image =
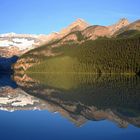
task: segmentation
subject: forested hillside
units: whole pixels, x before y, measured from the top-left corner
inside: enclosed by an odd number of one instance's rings
[[[120,38],[108,39],[101,38],[94,41],[92,40],[86,41],[80,44],[73,43],[69,42],[56,48],[50,48],[46,46],[37,49],[32,51],[32,55],[31,56],[31,52],[24,55],[23,58],[29,57],[29,56],[35,59],[39,59],[40,63],[34,65],[27,70],[27,72],[44,72],[73,73],[125,73],[138,74],[140,71],[140,38],[138,37],[128,38],[124,39]],[[41,51],[42,51],[46,52],[51,50],[52,55],[53,54],[58,54],[53,56],[48,56],[42,55]]]

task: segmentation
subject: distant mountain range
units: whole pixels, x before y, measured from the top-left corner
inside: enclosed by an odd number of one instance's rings
[[[42,35],[22,34],[11,33],[3,34],[0,35],[0,56],[9,57],[14,56],[12,55],[17,55],[19,56],[25,53],[30,50],[42,46],[40,45],[51,43],[55,41],[62,40],[58,43],[64,43],[70,41],[81,42],[85,40],[94,40],[98,38],[99,37],[113,37],[123,33],[129,30],[140,30],[140,20],[136,21],[137,22],[129,23],[129,21],[127,19],[123,18],[124,19],[120,19],[117,23],[110,26],[92,25],[88,24],[87,22],[82,19],[78,19],[67,27],[63,29],[59,32],[55,32],[48,35],[42,34]]]
[[[14,69],[18,72],[26,72],[24,71],[33,72],[54,72],[65,73],[69,72],[78,73],[113,73],[140,74],[140,32],[140,20],[136,21],[130,24],[127,19],[124,18],[115,24],[110,26],[90,25],[80,18],[69,26],[58,33],[51,34],[48,38],[48,41],[41,46],[37,48],[33,49],[22,55],[14,66]]]
[[[23,54],[28,51],[39,46],[44,42],[44,38],[42,36],[44,35],[40,35],[36,36],[38,35],[22,34],[8,33],[6,34],[1,34],[0,37],[0,54],[1,56],[10,57],[14,55],[19,55]]]

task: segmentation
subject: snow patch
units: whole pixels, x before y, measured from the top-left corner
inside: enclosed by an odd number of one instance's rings
[[[34,40],[30,40],[22,38],[23,39],[15,38],[14,39],[9,41],[10,40],[1,40],[0,43],[0,47],[7,47],[14,46],[19,48],[19,50],[24,50],[29,48],[33,48],[33,46],[35,43],[35,41]]]

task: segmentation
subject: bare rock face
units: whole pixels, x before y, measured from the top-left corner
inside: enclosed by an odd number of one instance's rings
[[[105,37],[103,36],[109,37],[110,36],[110,32],[108,28],[104,26],[100,26],[96,25],[95,26],[91,26],[85,29],[82,33],[83,36],[88,39],[94,40],[98,38],[99,37]]]
[[[80,31],[83,37],[84,38],[94,40],[98,38],[99,37],[111,37],[114,33],[123,28],[129,25],[130,24],[128,20],[124,18],[122,19],[120,19],[117,23],[110,26],[92,25],[94,26],[92,26],[84,21],[85,20],[79,19],[77,20],[70,25],[66,28],[60,31],[58,36],[61,38],[64,38],[62,37],[67,36],[65,37],[69,39],[62,40],[65,41],[65,40],[67,41],[72,40],[76,41],[76,36],[69,34],[73,32],[73,33],[77,31]]]
[[[115,24],[110,26],[108,26],[110,33],[110,35],[112,35],[117,31],[122,28],[130,24],[128,20],[124,18],[123,18],[119,20],[120,21]]]
[[[140,20],[138,20],[132,23],[127,26],[126,27],[127,31],[128,29],[131,30],[139,30],[140,32]]]
[[[134,22],[129,24],[129,25],[126,26],[122,28],[115,32],[114,36],[116,36],[122,33],[130,31],[140,31],[140,20],[138,20]]]
[[[58,39],[61,38],[59,36],[60,34],[56,32],[54,32],[48,35],[46,35],[42,34],[38,36],[39,39],[43,41],[44,44]]]
[[[65,37],[63,40],[63,42],[72,41],[77,41],[78,40],[76,34],[70,34],[70,35]]]
[[[74,34],[69,34],[71,33],[79,31],[83,31],[85,29],[90,26],[89,24],[82,19],[77,19],[76,21],[71,24],[67,27],[63,29],[58,33],[54,33],[49,35],[48,36],[49,39],[47,40],[52,41],[62,39],[62,42],[74,40],[75,41],[77,41],[77,36]]]
[[[62,45],[62,44],[66,44],[67,42],[72,41],[76,43],[79,43],[83,40],[79,40],[78,37],[77,32],[80,32],[80,36],[81,35],[83,39],[88,40],[94,40],[98,38],[99,37],[112,37],[114,33],[123,28],[127,26],[128,24],[129,26],[129,23],[127,19],[123,19],[119,20],[120,21],[115,24],[110,26],[106,26],[96,25],[91,26],[83,20],[82,19],[78,19],[66,28],[61,31],[57,34],[57,38],[55,39],[60,39],[59,43],[58,43],[54,45],[52,45],[52,47],[56,47]]]
[[[71,33],[69,32],[81,31],[85,29],[89,26],[91,26],[82,19],[78,19],[66,28],[61,30],[60,33],[60,34],[65,35]]]
[[[19,56],[17,55],[21,54],[25,52],[18,49],[20,48],[14,46],[10,46],[8,47],[4,48],[6,47],[0,47],[0,56],[3,57],[12,57],[14,55]]]

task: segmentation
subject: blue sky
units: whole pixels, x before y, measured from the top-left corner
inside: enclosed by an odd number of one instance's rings
[[[54,31],[58,31],[65,27],[78,18],[82,18],[84,19],[88,22],[92,24],[110,25],[118,20],[123,17],[127,18],[131,21],[136,21],[134,20],[140,19],[140,0],[0,0],[0,33],[14,32],[19,33],[27,33],[40,34],[42,33],[47,34]]]

